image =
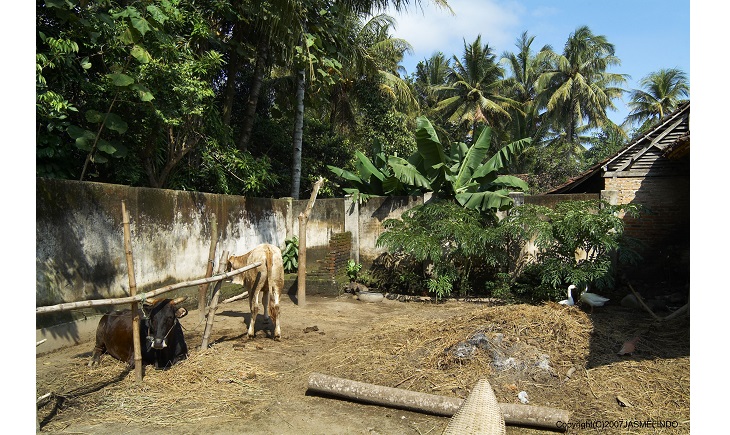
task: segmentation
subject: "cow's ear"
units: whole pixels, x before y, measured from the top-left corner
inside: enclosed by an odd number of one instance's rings
[[[181,318],[187,315],[188,313],[187,309],[181,307],[176,310],[175,315],[177,318]]]

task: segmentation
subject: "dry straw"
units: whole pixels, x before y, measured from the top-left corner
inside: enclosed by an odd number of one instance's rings
[[[271,402],[271,384],[305,385],[311,371],[352,380],[434,394],[466,398],[479,379],[488,379],[499,403],[518,403],[517,394],[527,390],[531,404],[570,410],[572,423],[597,420],[624,421],[676,421],[679,427],[631,429],[605,428],[599,433],[689,433],[689,319],[687,315],[657,326],[651,319],[618,307],[590,315],[576,307],[567,307],[557,304],[496,306],[450,303],[428,309],[419,303],[410,303],[419,315],[381,318],[375,327],[372,323],[353,333],[351,340],[330,342],[315,358],[304,359],[296,367],[284,363],[274,367],[246,357],[254,349],[242,347],[237,339],[219,342],[204,352],[197,352],[195,340],[190,344],[190,357],[169,371],[157,371],[147,366],[143,385],[139,386],[124,365],[106,356],[101,367],[89,370],[83,358],[62,376],[37,379],[37,396],[50,392],[55,394],[38,408],[41,421],[53,413],[66,413],[63,419],[49,418],[44,430],[60,430],[74,422],[133,422],[137,426],[188,425],[211,419],[222,422],[245,418]],[[478,349],[467,358],[460,358],[448,350],[478,334],[491,338],[501,334],[501,346]],[[638,352],[630,357],[616,355],[622,343],[639,333]],[[495,359],[509,356],[524,364],[508,368],[495,367]],[[284,339],[276,346],[281,352],[297,350],[300,344]],[[544,365],[533,364],[538,356]]]

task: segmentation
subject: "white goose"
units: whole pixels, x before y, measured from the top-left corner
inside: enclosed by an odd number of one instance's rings
[[[574,304],[574,300],[572,296],[572,290],[576,288],[576,286],[571,284],[568,288],[568,299],[562,300],[558,303],[564,305],[573,306]]]
[[[586,303],[591,306],[591,313],[593,313],[593,308],[597,306],[603,306],[606,302],[610,300],[610,299],[603,297],[597,294],[588,292],[588,285],[585,290],[580,296],[580,300]]]

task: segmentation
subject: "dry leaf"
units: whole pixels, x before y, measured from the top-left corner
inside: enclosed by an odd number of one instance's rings
[[[626,399],[620,396],[616,396],[616,398],[620,406],[625,407],[633,407],[633,405]]]

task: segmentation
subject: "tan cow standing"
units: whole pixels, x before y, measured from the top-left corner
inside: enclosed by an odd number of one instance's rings
[[[281,336],[280,321],[280,308],[279,303],[282,290],[284,286],[284,274],[282,254],[279,248],[270,244],[261,244],[241,256],[229,256],[227,270],[234,270],[256,262],[261,262],[261,266],[246,271],[233,277],[231,282],[243,285],[249,292],[249,302],[251,317],[247,334],[249,339],[254,338],[255,333],[254,327],[258,312],[259,297],[263,295],[264,316],[271,319],[274,324],[274,339],[280,340]]]

